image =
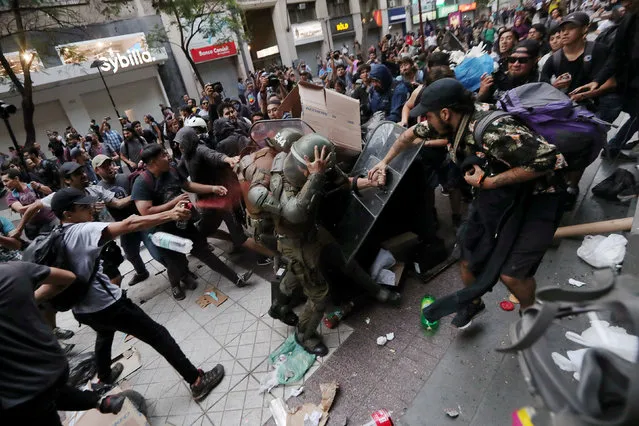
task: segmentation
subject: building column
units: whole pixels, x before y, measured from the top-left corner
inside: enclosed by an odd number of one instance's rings
[[[349,5],[353,20],[355,31],[355,38],[360,44],[360,45],[364,46],[363,33],[362,19],[361,8],[359,0],[349,0]]]
[[[387,0],[379,0],[379,8],[381,12],[382,20],[382,24],[381,29],[380,38],[387,34],[388,34],[389,30],[388,5]]]
[[[332,36],[332,32],[330,26],[328,10],[326,0],[316,0],[315,3],[316,13],[317,19],[321,22],[324,34],[324,40],[322,44],[321,54],[323,58],[330,51],[335,50],[333,44]]]
[[[273,9],[272,18],[274,28],[280,54],[283,65],[291,66],[293,60],[297,58],[297,54],[294,43],[293,37],[288,24],[288,14],[286,0],[278,0]]]
[[[71,125],[77,129],[81,129],[85,128],[91,119],[80,96],[74,92],[61,90],[60,93],[59,101]],[[104,87],[101,87],[100,91],[104,91]],[[120,110],[120,114],[124,114],[124,111]],[[113,116],[115,116],[115,111],[113,110]],[[99,122],[100,118],[95,119]],[[117,122],[117,118],[113,121]],[[101,80],[99,85],[102,85]]]
[[[413,30],[412,17],[412,5],[410,0],[403,0],[402,4],[404,5],[406,16],[405,25],[406,27],[406,31],[409,32]]]

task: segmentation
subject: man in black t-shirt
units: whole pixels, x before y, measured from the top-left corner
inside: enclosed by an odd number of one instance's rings
[[[135,180],[132,191],[132,197],[140,214],[145,215],[163,212],[171,209],[180,203],[186,203],[190,200],[184,190],[198,194],[215,194],[219,196],[225,196],[227,192],[224,186],[198,184],[187,180],[170,166],[167,154],[159,144],[150,144],[143,149],[141,157],[146,166],[146,171]],[[191,254],[235,284],[239,287],[246,285],[251,272],[241,275],[237,274],[214,254],[209,247],[205,236],[196,229],[193,218],[186,225],[184,229],[179,228],[175,222],[164,223],[158,230],[189,239],[193,242],[193,248]],[[180,281],[184,281],[187,289],[194,289],[198,286],[193,278],[188,275],[188,263],[186,255],[163,248],[159,248],[165,262],[174,298],[182,301],[185,297],[184,291],[180,287]]]
[[[77,411],[98,408],[104,413],[119,413],[125,398],[119,394],[106,397],[100,402],[98,394],[91,391],[81,391],[66,385],[69,372],[68,362],[50,327],[44,321],[37,304],[54,296],[73,283],[76,277],[72,272],[25,262],[6,262],[0,264],[0,345],[0,415],[1,424],[14,425],[18,424],[56,426],[61,425],[57,410]]]
[[[588,83],[593,80],[605,64],[608,52],[605,46],[592,42],[587,42],[585,38],[590,22],[588,15],[582,12],[575,12],[563,19],[560,25],[563,48],[552,55],[545,63],[541,73],[541,80],[550,83],[555,87],[567,93],[571,92],[576,88]],[[552,81],[553,76],[557,79]]]

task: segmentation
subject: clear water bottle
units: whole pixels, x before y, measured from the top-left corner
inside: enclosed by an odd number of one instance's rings
[[[188,220],[184,220],[176,221],[176,227],[183,230],[187,228],[189,220],[187,219]],[[193,204],[190,202],[184,204],[184,207],[190,210],[193,208]]]
[[[193,242],[189,239],[181,237],[171,234],[164,232],[157,232],[151,235],[152,242],[158,247],[186,254],[190,253],[193,247]]]

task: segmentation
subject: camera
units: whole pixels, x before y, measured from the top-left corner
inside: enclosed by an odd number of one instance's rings
[[[341,54],[341,52],[336,50],[336,51],[333,52],[333,58],[336,59],[336,60],[340,58]]]
[[[275,88],[279,87],[280,82],[277,76],[276,75],[271,73],[267,78],[268,78],[268,87]]]
[[[109,116],[105,117],[104,116],[104,121],[110,121],[111,119],[111,117]]]

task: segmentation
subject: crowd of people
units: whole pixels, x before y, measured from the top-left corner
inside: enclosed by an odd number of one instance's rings
[[[354,192],[385,185],[387,165],[410,146],[420,145],[420,160],[428,174],[418,187],[425,202],[415,221],[438,222],[432,199],[437,185],[450,198],[453,225],[467,224],[460,242],[462,249],[461,278],[469,288],[488,277],[501,280],[518,299],[523,310],[534,302],[535,272],[551,242],[562,213],[574,206],[583,169],[593,160],[591,149],[565,152],[510,115],[494,116],[475,131],[506,92],[528,83],[544,82],[569,95],[574,102],[611,123],[623,110],[631,117],[603,152],[616,160],[637,128],[639,59],[637,43],[637,0],[584,3],[584,9],[568,13],[554,0],[541,6],[502,10],[474,24],[465,21],[460,28],[437,29],[428,22],[423,34],[387,35],[365,53],[359,43],[317,58],[317,70],[300,60],[295,66],[259,70],[237,84],[237,98],[227,97],[221,83],[206,84],[197,101],[186,94],[177,110],[160,104],[161,121],[145,114],[142,122],[119,116],[117,125],[107,116],[99,124],[93,119],[84,135],[71,126],[62,133],[47,130],[48,154],[39,143],[3,154],[0,174],[7,205],[22,217],[17,225],[0,217],[0,358],[13,368],[0,371],[0,411],[11,423],[59,424],[55,410],[100,408],[102,412],[118,412],[122,398],[103,398],[93,391],[80,392],[65,386],[69,368],[58,340],[69,339],[74,333],[56,327],[57,297],[81,284],[87,289],[69,305],[76,319],[96,331],[95,351],[98,376],[101,383],[115,383],[123,366],[111,366],[111,347],[115,330],[130,334],[154,347],[188,382],[195,400],[203,399],[225,376],[222,364],[204,373],[189,361],[171,335],[126,296],[118,266],[127,258],[136,271],[126,285],[133,286],[150,277],[140,254],[141,244],[166,268],[174,299],[181,300],[198,287],[197,277],[190,271],[186,254],[153,242],[151,232],[161,231],[193,241],[191,254],[239,288],[249,284],[252,272],[238,273],[215,254],[206,237],[222,238],[258,255],[260,265],[274,263],[285,271],[269,315],[297,328],[294,336],[306,351],[323,357],[328,351],[316,330],[337,289],[331,277],[338,275],[378,302],[398,304],[400,295],[377,284],[357,261],[346,262],[334,238],[316,220],[328,187]],[[348,176],[337,171],[335,147],[327,138],[284,127],[261,148],[250,142],[249,128],[254,122],[289,118],[281,103],[299,81],[319,84],[359,100],[362,123],[388,119],[406,128],[382,161],[362,176]],[[474,94],[456,80],[449,52],[444,50],[449,32],[466,47],[482,42],[494,60],[494,72],[484,74]],[[40,235],[58,233],[66,269],[20,262]],[[485,308],[480,296],[458,308],[452,324],[463,329]],[[292,311],[299,291],[308,298],[300,317]],[[596,40],[591,40],[593,18],[605,23]],[[474,198],[470,216],[463,218],[462,201]]]

